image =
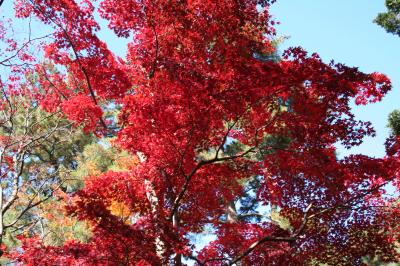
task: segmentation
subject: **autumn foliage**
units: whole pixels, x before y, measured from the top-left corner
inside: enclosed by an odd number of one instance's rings
[[[97,2],[86,0],[17,0],[15,4],[16,17],[32,18],[51,27],[51,36],[39,45],[45,63],[33,60],[30,65],[16,68],[14,76],[37,75],[31,91],[39,105],[49,113],[60,113],[88,134],[94,134],[97,138],[114,137],[111,145],[130,154],[118,162],[124,166],[115,170],[91,172],[82,189],[68,196],[65,214],[88,223],[92,232],[89,241],[70,240],[59,246],[46,245],[36,236],[21,237],[21,248],[7,252],[8,257],[23,265],[180,265],[191,262],[197,265],[338,265],[362,265],[366,258],[377,258],[383,262],[395,262],[399,259],[397,251],[399,212],[397,198],[388,196],[388,190],[398,190],[399,155],[395,137],[388,141],[389,154],[384,159],[355,155],[339,159],[334,145],[339,142],[348,148],[361,144],[365,136],[374,136],[374,131],[369,122],[355,120],[350,107],[351,102],[362,105],[379,101],[392,88],[389,79],[381,73],[366,74],[342,64],[324,63],[317,54],[309,54],[301,48],[290,48],[277,60],[275,22],[269,11],[270,0],[228,0],[224,1],[192,0],[105,0]],[[124,37],[129,40],[126,57],[117,57],[97,35],[100,29],[98,14],[107,21],[117,40]],[[213,240],[192,242],[192,237],[209,230]],[[118,110],[110,115],[110,109]]]

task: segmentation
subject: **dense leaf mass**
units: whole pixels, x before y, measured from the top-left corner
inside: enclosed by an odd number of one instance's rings
[[[398,203],[394,197],[388,197],[385,189],[397,190],[398,146],[395,137],[388,141],[388,156],[379,159],[356,154],[338,160],[334,144],[339,142],[348,148],[361,144],[365,136],[374,136],[374,131],[370,123],[356,120],[350,109],[351,102],[362,105],[379,101],[392,88],[389,79],[380,73],[366,74],[342,64],[324,63],[317,54],[310,54],[298,47],[288,49],[278,61],[270,59],[276,54],[274,21],[269,12],[270,0],[230,0],[220,1],[198,0],[104,0],[95,4],[88,0],[19,0],[15,2],[16,16],[24,18],[33,17],[54,28],[53,37],[42,45],[43,57],[60,70],[48,73],[39,64],[30,70],[38,74],[37,82],[41,92],[37,97],[38,104],[50,112],[59,112],[96,136],[116,136],[112,144],[128,152],[132,159],[123,170],[105,172],[87,177],[84,188],[74,195],[68,208],[68,213],[91,224],[92,236],[87,243],[71,241],[57,247],[45,245],[39,238],[22,238],[23,246],[7,255],[23,265],[179,265],[189,261],[201,265],[361,265],[365,258],[377,258],[384,262],[397,261],[396,244],[398,240]],[[113,54],[96,34],[100,29],[97,11],[119,38],[132,38],[128,45],[126,58],[122,59]],[[208,227],[211,231],[212,241],[193,242],[191,235],[205,233]],[[106,114],[111,107],[119,110],[117,119]]]

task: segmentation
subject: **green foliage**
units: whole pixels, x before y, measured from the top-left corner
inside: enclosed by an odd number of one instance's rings
[[[290,138],[286,137],[287,136],[272,135],[268,135],[266,136],[265,136],[261,144],[260,145],[260,151],[257,155],[257,158],[260,159],[264,157],[265,155],[272,154],[280,150],[284,150],[290,143],[291,142]]]
[[[81,242],[88,242],[91,236],[91,231],[88,224],[86,222],[78,220],[74,217],[66,215],[64,210],[66,203],[64,199],[55,197],[40,206],[36,211],[36,215],[40,217],[34,228],[37,233],[38,231],[45,245],[60,246],[69,240],[73,240]]]
[[[400,135],[400,110],[393,110],[389,115],[388,122],[388,126],[391,130],[394,136],[395,135]]]
[[[0,137],[11,138],[17,146],[19,142],[30,146],[24,150],[20,168],[22,173],[18,176],[18,191],[12,181],[16,178],[11,175],[1,180],[4,196],[10,197],[12,191],[17,193],[12,206],[4,214],[2,222],[7,225],[11,225],[4,233],[2,240],[7,247],[14,247],[20,245],[17,235],[38,235],[43,239],[45,244],[54,245],[61,245],[67,240],[87,241],[90,236],[90,230],[86,224],[70,217],[65,217],[64,209],[68,195],[62,193],[59,188],[63,188],[64,184],[70,182],[72,177],[70,173],[76,170],[78,165],[77,157],[83,152],[85,147],[94,141],[94,137],[90,134],[86,134],[78,127],[74,127],[71,122],[59,113],[49,113],[43,110],[35,101],[28,97],[9,98],[10,104],[3,114],[3,119],[8,119],[0,125]],[[18,155],[14,146],[9,146],[6,151],[7,156],[14,157]],[[55,193],[62,195],[66,198],[56,197]],[[1,261],[0,265],[4,265],[5,261]]]
[[[365,257],[364,259],[363,257],[363,262],[365,265],[372,266],[399,266],[400,264],[398,263],[385,263],[380,260],[379,257],[375,257],[373,258],[369,257]]]
[[[126,164],[132,163],[136,159],[126,152],[113,147],[107,139],[103,139],[100,143],[92,143],[85,146],[82,152],[76,157],[77,168],[70,173],[71,181],[67,183],[67,191],[72,192],[77,190],[83,188],[85,177],[97,175],[105,172],[109,170],[117,171],[121,171],[126,170],[125,163],[123,162],[127,162]]]
[[[400,0],[386,0],[386,6],[388,10],[387,12],[378,14],[378,15],[374,21],[376,23],[385,29],[387,32],[400,36]]]
[[[93,143],[85,146],[83,152],[76,158],[77,162],[77,168],[71,174],[71,182],[68,182],[68,191],[75,191],[84,187],[84,181],[85,177],[92,175],[98,174],[104,172],[112,165],[113,161],[113,156],[112,152],[108,149],[97,143]]]

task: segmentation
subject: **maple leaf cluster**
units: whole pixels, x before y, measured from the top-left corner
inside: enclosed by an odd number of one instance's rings
[[[289,48],[278,61],[270,58],[276,54],[274,20],[269,12],[270,0],[228,0],[224,1],[194,0],[104,0],[95,4],[88,0],[18,0],[15,4],[16,15],[21,18],[33,17],[53,29],[52,37],[41,45],[42,56],[58,70],[50,72],[39,63],[31,62],[32,67],[18,70],[37,74],[35,97],[39,105],[49,112],[59,112],[89,133],[98,137],[113,136],[113,144],[131,155],[122,171],[109,171],[86,177],[84,188],[73,194],[67,213],[89,223],[92,233],[89,242],[67,241],[63,246],[48,246],[35,237],[21,238],[22,246],[6,255],[23,265],[179,265],[189,261],[201,265],[296,265],[328,264],[333,265],[361,265],[366,257],[378,258],[384,262],[397,261],[398,217],[397,199],[386,197],[386,188],[397,189],[399,164],[398,140],[394,137],[387,143],[388,155],[384,158],[373,158],[357,154],[338,160],[334,145],[339,142],[348,148],[361,144],[364,138],[375,134],[370,123],[356,120],[350,106],[354,100],[357,105],[378,102],[392,88],[389,79],[380,73],[366,74],[342,64],[324,63],[317,54],[310,55],[301,48]],[[107,21],[117,38],[130,38],[125,59],[115,56],[97,34],[100,29],[97,14]],[[212,229],[213,240],[200,249],[191,240],[190,235],[203,233],[207,227]],[[111,105],[118,110],[117,116],[111,117],[106,114]]]

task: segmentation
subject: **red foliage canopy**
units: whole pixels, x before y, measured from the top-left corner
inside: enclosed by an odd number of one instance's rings
[[[396,261],[395,242],[399,239],[395,222],[399,215],[395,200],[384,198],[385,186],[396,179],[398,164],[396,151],[381,160],[358,155],[337,159],[333,145],[339,141],[349,148],[360,144],[365,136],[375,134],[369,122],[356,121],[349,105],[354,98],[358,105],[379,101],[391,87],[389,80],[380,73],[367,74],[341,64],[325,64],[316,54],[308,55],[302,48],[293,48],[286,51],[280,60],[274,60],[274,23],[268,11],[269,0],[228,0],[224,1],[194,0],[102,0],[98,7],[101,15],[118,37],[132,37],[125,60],[114,55],[96,35],[99,27],[91,0],[17,0],[16,9],[18,17],[34,16],[55,28],[54,41],[43,47],[47,59],[67,70],[53,75],[50,79],[38,78],[46,94],[39,99],[50,112],[60,109],[72,120],[85,125],[85,130],[99,134],[116,134],[118,145],[141,159],[141,163],[126,172],[112,172],[88,178],[84,189],[76,194],[69,212],[92,223],[93,237],[89,243],[69,243],[61,247],[45,247],[37,240],[25,238],[23,248],[13,254],[14,258],[27,265],[158,265],[170,263],[181,265],[183,259],[192,260],[199,265],[232,265],[240,261],[245,265],[304,265],[314,262],[336,265],[360,265],[364,256],[377,256],[383,261]],[[205,227],[212,228],[214,240],[197,251],[189,236],[205,231]],[[121,106],[117,124],[120,128],[113,131],[102,110],[111,103]],[[133,214],[129,221],[123,221],[109,210],[113,200],[125,204]],[[279,214],[277,219],[261,217],[261,210]],[[258,202],[246,209],[251,202]]]

